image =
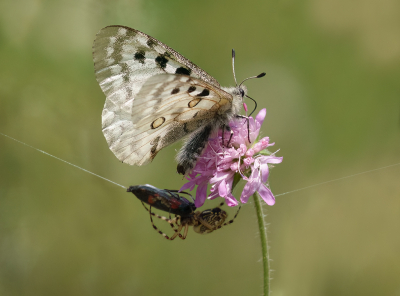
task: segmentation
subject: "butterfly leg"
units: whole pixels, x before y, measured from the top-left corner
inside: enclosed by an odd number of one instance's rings
[[[251,143],[250,136],[249,121],[249,117],[240,115],[237,115],[238,118],[245,118],[247,123],[248,135],[248,139],[249,143]]]
[[[223,131],[222,134],[222,143],[223,147],[229,147],[229,145],[233,136],[233,132],[229,126],[225,125],[223,125],[222,130]],[[230,135],[227,145],[225,145],[224,134],[225,136],[225,130],[231,133],[230,134]]]
[[[222,129],[222,146],[225,147],[224,142],[225,142],[224,138],[225,132],[225,125],[223,125],[221,129]]]
[[[234,133],[229,127],[230,132],[230,136],[227,144],[227,147],[229,147],[231,141]]]
[[[249,122],[249,118],[248,117],[246,118],[247,122],[248,135],[248,139],[249,143],[251,143],[250,136]]]

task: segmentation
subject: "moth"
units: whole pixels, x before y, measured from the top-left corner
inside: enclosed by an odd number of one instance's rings
[[[145,209],[149,212],[151,224],[155,230],[165,238],[169,240],[173,240],[177,237],[185,239],[187,235],[189,226],[193,226],[193,230],[200,234],[205,234],[210,233],[227,225],[232,224],[238,215],[241,205],[232,220],[225,222],[228,216],[227,212],[221,209],[224,203],[223,201],[218,207],[201,211],[197,211],[195,204],[181,195],[186,194],[193,200],[190,194],[183,192],[178,193],[178,190],[163,190],[148,184],[144,185],[130,186],[126,191],[133,193],[142,203]],[[174,229],[174,234],[170,237],[154,225],[153,216],[165,221]],[[169,213],[169,218],[157,214],[152,212],[152,208],[159,209]],[[149,210],[144,203],[151,205]],[[171,219],[171,214],[175,214],[175,218]],[[181,233],[183,229],[183,236]]]
[[[106,98],[102,116],[102,130],[110,149],[120,161],[133,165],[143,165],[151,162],[161,149],[185,137],[188,138],[177,155],[177,171],[184,176],[195,166],[196,160],[203,150],[209,137],[217,130],[228,126],[228,121],[239,114],[244,96],[248,97],[246,88],[242,83],[233,87],[221,87],[216,79],[174,50],[151,36],[134,29],[122,26],[109,26],[100,30],[96,36],[93,46],[93,59],[96,78]],[[265,73],[245,79],[263,77]],[[234,53],[232,61],[234,65]]]

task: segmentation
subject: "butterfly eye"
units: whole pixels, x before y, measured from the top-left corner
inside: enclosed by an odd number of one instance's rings
[[[239,89],[240,94],[243,98],[245,94],[243,89],[239,88]]]

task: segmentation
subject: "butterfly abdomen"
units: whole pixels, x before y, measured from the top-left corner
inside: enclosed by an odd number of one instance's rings
[[[190,135],[188,139],[179,152],[177,156],[177,160],[178,164],[177,169],[178,173],[185,175],[194,168],[198,157],[202,154],[211,135],[220,128],[229,125],[229,121],[237,115],[240,109],[241,99],[237,94],[237,90],[233,87],[231,88],[226,88],[227,92],[232,94],[233,98],[232,102],[228,104],[222,102],[222,98],[220,102],[221,106],[218,113],[213,116],[215,117],[205,125]]]
[[[180,150],[177,156],[177,160],[178,164],[177,169],[178,173],[184,175],[188,172],[194,167],[198,157],[200,156],[206,146],[209,138],[215,129],[214,125],[210,123],[200,129],[196,132],[192,133],[187,140]]]

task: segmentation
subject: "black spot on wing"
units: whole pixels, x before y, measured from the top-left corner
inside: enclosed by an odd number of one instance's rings
[[[179,93],[180,89],[178,88],[174,88],[171,92],[171,94],[175,94]]]
[[[191,74],[191,70],[183,67],[180,67],[176,69],[175,74],[189,75]]]
[[[188,103],[188,107],[191,108],[195,107],[202,99],[196,98],[192,100]]]
[[[153,49],[156,44],[157,44],[154,40],[150,39],[148,39],[146,43],[149,47]]]
[[[145,52],[142,50],[138,50],[134,55],[134,60],[135,60],[141,63],[142,64],[144,64],[145,60]]]
[[[204,97],[209,95],[210,91],[207,89],[203,89],[203,91],[196,96],[200,97]]]
[[[162,54],[160,54],[155,60],[157,64],[161,69],[165,69],[166,67],[167,62],[168,64],[168,59]]]
[[[196,90],[196,87],[194,86],[190,86],[187,92],[190,93]]]
[[[172,55],[168,52],[166,50],[166,53],[165,51],[163,55],[168,58],[172,58]]]
[[[155,129],[159,127],[165,122],[165,118],[164,117],[160,117],[158,118],[151,123],[151,125],[150,125],[152,129]]]

